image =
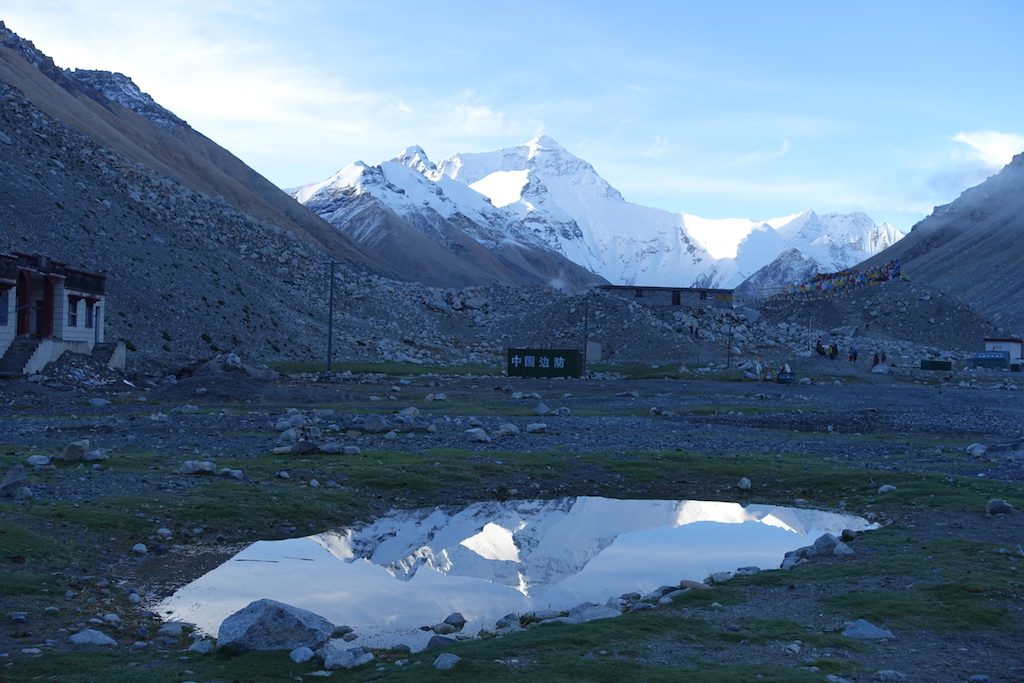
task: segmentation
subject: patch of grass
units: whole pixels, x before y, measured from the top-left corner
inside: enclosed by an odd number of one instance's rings
[[[912,590],[856,591],[825,599],[822,604],[840,613],[866,619],[887,628],[912,630],[925,629],[947,632],[995,628],[1014,620],[1008,610],[991,604],[989,591],[963,581],[916,587]]]
[[[834,459],[824,459],[802,454],[752,454],[727,456],[680,450],[663,451],[595,453],[584,457],[585,461],[627,478],[643,483],[704,478],[730,489],[740,477],[751,477],[756,495],[777,500],[803,498],[816,505],[830,507],[836,500],[846,499],[851,506],[874,504],[878,509],[916,507],[930,509],[982,509],[986,500],[993,497],[1005,498],[1019,508],[1024,502],[1019,486],[1008,482],[926,473],[898,473],[861,467]],[[879,495],[877,491],[880,483],[891,483],[898,487],[896,492]]]
[[[500,375],[504,373],[499,363],[489,364],[464,364],[445,366],[395,362],[356,362],[345,361],[332,363],[332,372],[343,372],[348,371],[354,374],[372,373],[393,376],[413,376],[433,374],[440,375]],[[326,367],[324,362],[301,361],[273,361],[268,364],[272,369],[286,373],[309,372],[324,372]]]
[[[93,532],[116,534],[121,537],[141,537],[153,532],[156,526],[204,526],[213,529],[247,528],[273,530],[284,520],[296,525],[309,523],[322,528],[353,522],[354,513],[365,508],[365,502],[342,489],[297,489],[294,484],[278,483],[257,489],[243,483],[215,479],[190,491],[162,492],[144,496],[112,497],[76,508],[67,503],[35,506],[29,514],[40,518],[66,521],[70,526]]]
[[[755,619],[748,618],[739,620],[740,630],[735,632],[729,631],[720,631],[717,636],[724,641],[736,643],[742,642],[761,643],[798,640],[816,647],[843,648],[847,649],[859,645],[835,633],[823,633],[808,629],[793,621],[777,619]]]
[[[4,520],[0,522],[0,562],[7,562],[16,556],[25,562],[36,563],[59,563],[67,560],[72,555],[67,542],[59,542],[11,521]]]
[[[179,661],[179,653],[151,654],[143,659],[137,655],[94,651],[79,651],[67,653],[50,652],[44,657],[18,660],[15,670],[20,680],[31,680],[78,683],[91,683],[98,680],[107,683],[141,683],[151,681],[170,681],[187,679],[204,680],[266,681],[295,681],[295,675],[314,671],[316,666],[293,664],[284,652],[249,653],[241,657],[228,657],[219,655],[187,657]]]
[[[0,571],[0,596],[41,595],[48,591],[53,592],[56,585],[48,575],[24,572],[6,571]]]

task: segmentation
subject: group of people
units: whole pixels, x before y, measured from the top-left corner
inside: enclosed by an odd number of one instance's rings
[[[823,344],[822,340],[819,338],[816,343],[816,351],[818,355],[833,360],[837,360],[839,353],[839,346],[835,343],[831,343],[827,345]],[[873,356],[872,361],[872,368],[886,362],[886,355],[884,351],[880,352],[876,351]],[[859,352],[856,347],[851,346],[849,350],[848,357],[848,362],[856,362],[858,358]]]
[[[821,356],[834,360],[838,359],[839,349],[838,344],[832,343],[825,345],[823,344],[821,339],[819,338],[816,345],[816,352]],[[855,350],[851,349],[851,359],[854,358]]]

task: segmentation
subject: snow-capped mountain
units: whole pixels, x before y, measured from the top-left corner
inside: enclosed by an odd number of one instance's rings
[[[544,283],[574,289],[601,279],[557,252],[516,217],[492,205],[489,199],[465,184],[438,173],[436,168],[420,147],[410,147],[393,159],[374,166],[359,162],[351,163],[324,181],[290,191],[296,199],[363,246],[394,263],[402,263],[415,278],[435,286],[466,285],[499,282],[514,284]]]
[[[817,214],[811,210],[765,221],[745,218],[709,219],[685,213],[675,213],[628,202],[585,161],[568,152],[550,137],[540,136],[525,144],[492,152],[457,154],[435,166],[420,147],[410,147],[394,159],[373,168],[360,163],[350,165],[331,178],[293,192],[293,196],[339,228],[364,243],[373,239],[373,225],[352,226],[349,218],[355,198],[369,195],[396,214],[428,228],[436,223],[435,216],[449,221],[457,217],[476,226],[463,225],[465,234],[492,251],[499,245],[517,244],[558,254],[615,284],[735,287],[789,249],[796,249],[804,260],[817,263],[825,270],[837,270],[856,264],[894,243],[902,235],[888,224],[877,225],[864,214]]]

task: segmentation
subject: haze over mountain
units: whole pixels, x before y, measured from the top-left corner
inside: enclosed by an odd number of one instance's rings
[[[459,219],[466,234],[492,251],[510,244],[554,252],[615,284],[734,287],[790,249],[820,270],[837,270],[851,266],[897,241],[902,234],[887,224],[877,225],[863,213],[818,215],[811,210],[765,221],[752,219],[709,219],[629,203],[585,161],[569,153],[549,136],[539,136],[520,146],[487,153],[457,154],[435,166],[420,147],[410,147],[394,159],[373,167],[357,161],[324,181],[293,190],[292,195],[365,247],[378,243],[397,228],[379,217],[387,211],[403,218],[427,237],[444,238],[451,234],[437,228],[437,216]],[[379,228],[362,214],[371,202]]]
[[[961,299],[1006,328],[1018,333],[1024,332],[1024,280],[1020,274],[1020,265],[1024,260],[1024,153],[1019,153],[1003,169],[978,185],[967,189],[953,202],[936,208],[930,215],[915,225],[905,239],[884,250],[868,262],[869,266],[897,257],[901,259],[904,274],[914,280],[925,282]]]

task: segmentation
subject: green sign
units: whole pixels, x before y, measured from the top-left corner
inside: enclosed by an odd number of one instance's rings
[[[581,352],[577,350],[557,349],[507,349],[507,376],[514,377],[581,377],[583,368]]]

